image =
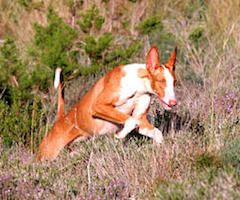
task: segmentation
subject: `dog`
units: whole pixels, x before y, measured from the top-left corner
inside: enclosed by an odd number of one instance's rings
[[[153,46],[148,53],[146,60],[146,64],[131,64],[118,66],[112,69],[96,83],[66,115],[64,113],[64,102],[62,94],[62,85],[60,80],[61,72],[60,68],[56,69],[54,85],[58,90],[58,107],[57,120],[49,133],[45,135],[40,144],[39,150],[38,161],[45,159],[52,160],[56,158],[63,147],[72,141],[77,138],[89,138],[98,135],[102,135],[114,133],[116,138],[124,138],[137,127],[139,134],[150,137],[157,143],[162,143],[163,139],[162,132],[150,124],[147,119],[147,115],[149,108],[152,95],[157,95],[165,110],[170,110],[177,104],[174,90],[176,83],[175,68],[177,50],[176,46],[168,62],[164,65],[160,64],[157,48]]]

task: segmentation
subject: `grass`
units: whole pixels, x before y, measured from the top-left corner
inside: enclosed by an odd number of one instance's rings
[[[240,73],[239,50],[240,42],[239,33],[240,29],[238,0],[222,2],[217,0],[207,2],[202,5],[203,1],[168,1],[155,0],[151,11],[157,15],[161,14],[163,28],[144,37],[139,36],[139,40],[144,41],[143,48],[156,44],[160,51],[160,59],[163,64],[173,49],[173,43],[178,44],[178,52],[176,72],[178,82],[176,90],[178,105],[172,114],[164,111],[155,98],[149,112],[151,123],[160,128],[164,133],[164,144],[158,146],[146,138],[140,138],[133,135],[125,140],[118,140],[111,135],[73,143],[66,147],[55,161],[36,162],[36,155],[30,152],[38,150],[19,144],[15,144],[10,148],[5,148],[0,140],[0,199],[190,199],[240,199],[240,151],[240,110],[240,84],[239,79]],[[66,87],[65,93],[67,110],[69,110],[88,89],[103,74],[93,74],[86,78],[82,76],[72,81]],[[55,94],[49,89],[50,103],[44,98],[47,113],[42,113],[41,117],[47,115],[47,120],[42,120],[42,132],[50,127],[56,111],[54,102]],[[133,59],[138,62],[144,62],[145,52],[140,56]],[[168,33],[165,37],[157,37],[159,33]],[[10,1],[6,1],[10,7],[8,13],[12,5]],[[124,40],[123,35],[120,39]]]
[[[236,162],[228,147],[225,148],[229,155],[224,154],[220,155],[207,153],[206,145],[201,147],[201,137],[197,139],[190,132],[182,131],[175,135],[165,137],[165,143],[158,146],[154,145],[151,140],[143,140],[140,145],[136,144],[138,139],[131,138],[127,143],[116,139],[112,136],[98,137],[86,141],[82,141],[71,145],[63,151],[57,160],[51,162],[47,161],[40,163],[36,163],[35,156],[30,154],[28,150],[15,147],[2,152],[0,165],[1,167],[1,185],[2,199],[13,199],[17,197],[23,198],[28,196],[33,199],[124,199],[132,198],[141,199],[212,199],[216,198],[225,199],[235,199],[240,197],[239,183],[239,168],[225,163],[224,158],[231,159],[234,164]]]

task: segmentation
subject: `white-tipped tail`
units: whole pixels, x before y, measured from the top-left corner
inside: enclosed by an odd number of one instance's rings
[[[60,81],[60,75],[62,70],[60,69],[62,68],[57,68],[55,74],[54,85],[55,89],[57,89],[59,85]]]

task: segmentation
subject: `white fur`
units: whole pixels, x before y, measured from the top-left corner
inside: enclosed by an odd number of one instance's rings
[[[145,94],[141,96],[137,99],[137,100],[134,110],[132,114],[134,117],[138,119],[143,113],[145,113],[148,108],[149,107],[151,98],[150,95],[146,94]]]
[[[55,74],[54,85],[55,89],[57,89],[59,85],[60,81],[60,75],[62,70],[60,69],[62,68],[57,68]]]
[[[125,138],[128,134],[129,133],[133,130],[139,125],[139,121],[136,119],[132,117],[131,117],[127,120],[126,121],[124,125],[124,128],[117,134],[115,134],[115,137],[120,139]]]
[[[151,138],[157,143],[161,143],[163,142],[163,138],[162,133],[159,129],[155,128],[152,130],[150,130],[146,128],[142,129],[139,129],[139,133],[146,136]]]
[[[163,101],[168,104],[169,104],[169,101],[172,100],[176,100],[174,90],[174,79],[172,75],[167,68],[163,66],[164,68],[164,74],[166,81],[165,96],[163,97]]]
[[[124,123],[124,127],[119,133],[115,135],[118,138],[124,138],[134,129],[139,126],[139,118],[142,114],[146,112],[149,107],[150,103],[150,98],[151,100],[150,94],[155,94],[151,87],[150,80],[146,78],[140,78],[138,73],[140,69],[146,69],[146,64],[132,64],[124,66],[124,70],[126,74],[121,80],[120,85],[120,94],[119,99],[114,105],[116,109],[124,113],[132,116]],[[175,98],[173,87],[173,78],[168,69],[164,67],[164,74],[167,82],[167,86],[165,90],[165,95],[164,99],[169,104],[169,100]],[[154,139],[156,143],[160,143],[163,141],[163,137],[161,131],[156,128],[152,130],[146,129],[140,129],[139,132],[140,134],[145,135]],[[105,125],[102,133],[100,134],[105,134],[108,129],[114,129],[107,123],[105,128]]]
[[[126,114],[128,114],[134,116],[130,118],[125,122],[124,127],[119,133],[119,134],[115,136],[118,138],[123,138],[134,129],[139,125],[139,123],[138,118],[139,118],[141,114],[145,113],[149,106],[150,102],[150,98],[149,93],[153,91],[152,90],[150,85],[150,81],[147,79],[143,79],[139,78],[138,70],[141,69],[146,69],[146,65],[144,64],[132,64],[124,66],[124,70],[126,74],[121,80],[120,94],[118,102],[117,101],[114,108]]]
[[[113,133],[117,131],[118,130],[118,126],[110,122],[106,121],[104,121],[104,123],[103,127],[100,132],[98,132],[99,135],[104,135],[109,133]],[[95,134],[97,134],[97,132],[95,130]],[[99,120],[101,124],[102,121]]]
[[[144,64],[129,64],[124,67],[124,71],[126,72],[126,75],[122,78],[121,83],[120,96],[119,103],[120,105],[123,101],[124,103],[126,99],[127,98],[135,94],[140,95],[141,95],[148,92],[150,92],[151,94],[152,90],[150,85],[150,81],[147,79],[142,79],[138,77],[138,70],[141,69],[146,69],[146,65]]]
[[[139,121],[138,120],[143,113],[145,113],[149,106],[150,102],[150,96],[146,94],[139,97],[135,98],[134,106],[132,116],[134,116],[130,118],[125,122],[124,127],[116,137],[119,138],[123,138],[127,136],[127,134],[128,134],[139,125]]]

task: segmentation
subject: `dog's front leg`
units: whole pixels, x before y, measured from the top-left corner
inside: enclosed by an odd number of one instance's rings
[[[151,138],[157,143],[162,143],[163,139],[162,132],[158,129],[151,125],[147,119],[147,115],[150,103],[150,96],[146,94],[147,95],[142,95],[139,99],[139,100],[135,108],[132,116],[139,120],[139,133],[143,135]]]
[[[163,142],[163,138],[162,133],[160,130],[150,124],[147,119],[147,113],[145,113],[141,116],[140,121],[139,128],[139,132],[140,134],[151,138],[157,143],[161,143]]]
[[[146,113],[148,110],[150,103],[150,96],[147,94],[146,94],[139,97],[132,114],[132,119],[128,121],[126,121],[122,130],[115,135],[118,138],[123,138],[135,128],[136,128],[136,124],[140,129],[139,125],[143,126],[143,124],[145,124],[144,128],[148,126],[149,129],[155,128],[150,124],[146,122],[149,122],[143,119],[145,121],[142,121],[142,115]]]
[[[124,124],[124,128],[119,132],[116,135],[117,138],[122,138],[126,137],[128,133],[129,133],[137,127],[138,127],[139,123],[139,120],[127,114],[121,112],[117,110],[110,104],[104,104],[98,103],[94,105],[93,114],[96,117],[98,117],[115,123]]]
[[[124,125],[124,128],[119,132],[115,134],[115,137],[120,139],[124,138],[139,125],[139,120],[132,117],[131,117],[127,120],[126,121]]]

